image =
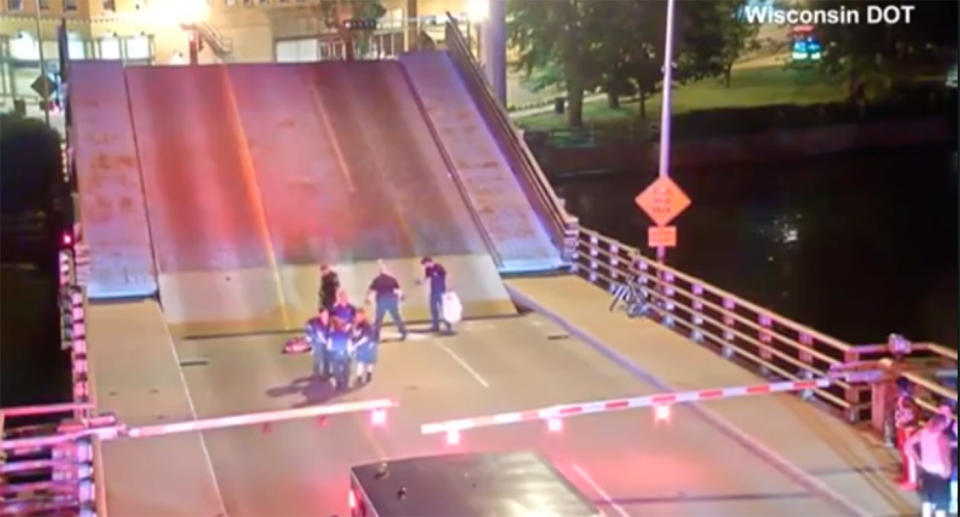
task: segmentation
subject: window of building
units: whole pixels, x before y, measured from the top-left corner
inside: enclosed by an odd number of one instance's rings
[[[73,11],[77,10],[77,0],[64,0],[64,9],[67,11]]]
[[[23,0],[7,0],[7,10],[12,11],[19,11],[23,10]]]
[[[125,43],[126,47],[126,52],[125,56],[127,60],[146,60],[150,59],[150,39],[146,36],[137,36],[126,39]]]
[[[17,37],[11,38],[9,42],[10,56],[14,59],[28,61],[39,61],[39,49],[37,43],[32,34],[24,33],[20,33]]]
[[[50,8],[49,0],[38,0],[38,3],[40,10],[49,10]]]
[[[277,62],[310,62],[318,60],[318,40],[315,38],[307,38],[303,39],[298,39],[277,41],[275,45],[276,57]]]
[[[103,0],[102,5],[104,11],[110,11],[112,12],[116,10],[115,4],[115,0]]]
[[[99,40],[99,55],[100,59],[109,60],[117,60],[121,59],[120,41],[115,37],[110,37]]]
[[[83,40],[76,36],[72,35],[68,37],[68,55],[71,60],[78,59],[86,59],[86,46]]]

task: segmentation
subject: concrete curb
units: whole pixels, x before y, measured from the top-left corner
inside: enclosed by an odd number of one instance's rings
[[[861,517],[870,517],[871,513],[861,508],[827,486],[822,482],[793,464],[788,460],[765,445],[715,412],[701,405],[690,404],[690,408],[709,423],[756,455],[782,472],[808,490],[819,495],[846,514]],[[638,378],[664,391],[678,391],[651,374],[647,372],[588,332],[566,321],[556,314],[507,284],[507,291],[517,304],[535,310],[566,330],[566,331],[587,343],[597,351]]]

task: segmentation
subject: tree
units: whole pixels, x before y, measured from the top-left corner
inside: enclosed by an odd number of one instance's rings
[[[684,51],[680,57],[680,71],[684,80],[690,80],[716,76],[722,76],[726,87],[730,87],[733,64],[747,51],[757,48],[759,44],[756,39],[759,29],[759,24],[749,23],[737,14],[742,3],[736,0],[715,0],[708,2],[696,2],[684,5],[684,13],[683,22],[685,29],[682,42]]]
[[[590,39],[586,33],[586,23],[591,7],[603,3],[586,0],[562,0],[547,2],[523,0],[510,0],[507,5],[507,23],[509,43],[516,49],[519,57],[514,66],[516,70],[525,72],[528,77],[537,69],[556,67],[561,73],[554,76],[558,86],[565,87],[569,104],[567,113],[569,126],[582,127],[583,92],[593,81],[591,75],[596,69],[596,63],[590,59]]]
[[[926,2],[916,2],[909,23],[885,24],[867,24],[865,18],[867,14],[865,7],[860,9],[861,23],[853,24],[821,25],[816,28],[824,50],[820,66],[825,73],[845,75],[848,82],[848,94],[851,101],[861,100],[865,86],[871,83],[888,83],[899,70],[923,62],[938,62],[946,66],[945,57],[952,59],[956,58],[957,18],[957,2],[933,0]],[[839,9],[844,2],[837,0],[810,0],[810,9]],[[889,0],[871,1],[871,5],[882,8],[902,3]]]
[[[52,213],[59,186],[63,183],[60,178],[61,167],[60,137],[56,131],[47,127],[41,120],[13,115],[0,115],[0,197],[0,207],[4,214],[18,214],[28,211]]]

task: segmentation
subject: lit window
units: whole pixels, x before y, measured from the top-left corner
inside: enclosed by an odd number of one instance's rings
[[[126,47],[126,58],[130,60],[135,60],[150,59],[150,42],[148,37],[144,36],[138,36],[136,37],[129,38],[125,41]]]
[[[100,39],[100,59],[111,60],[117,60],[121,59],[120,44],[119,40],[114,37]]]
[[[68,55],[71,60],[76,59],[86,59],[86,48],[83,40],[79,39],[75,37],[70,37],[68,40]]]
[[[28,60],[33,61],[39,59],[39,50],[36,41],[31,34],[21,33],[21,35],[10,40],[10,53],[12,58],[20,60]]]
[[[12,11],[21,11],[23,8],[23,0],[7,0],[7,10]]]

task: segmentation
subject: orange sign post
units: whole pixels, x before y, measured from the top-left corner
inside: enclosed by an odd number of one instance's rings
[[[674,226],[669,226],[665,227],[648,227],[648,245],[651,247],[676,247],[677,239],[677,228]]]
[[[691,200],[669,177],[661,176],[635,198],[636,204],[652,219],[656,226],[648,229],[648,246],[653,247],[675,247],[677,238],[677,228],[665,226],[691,205]]]

